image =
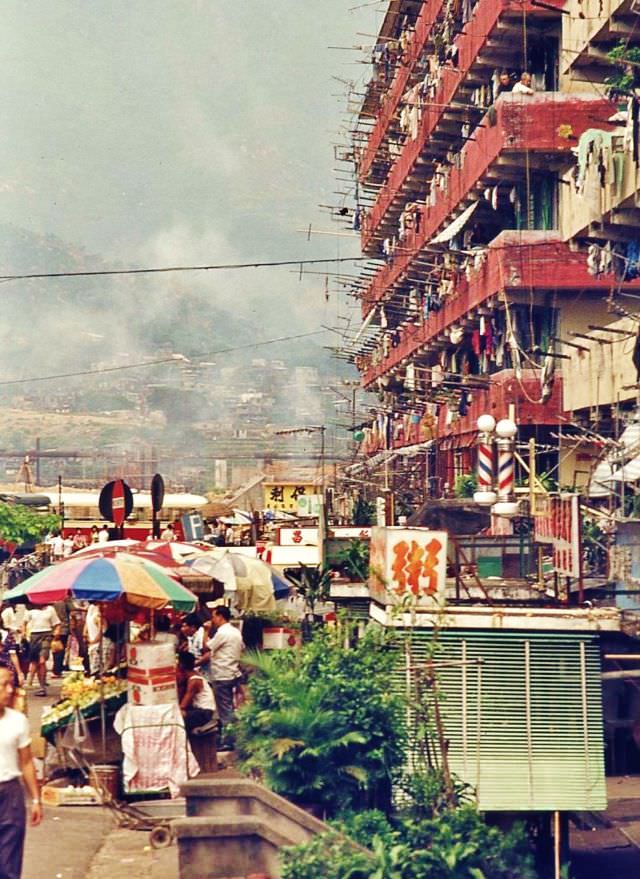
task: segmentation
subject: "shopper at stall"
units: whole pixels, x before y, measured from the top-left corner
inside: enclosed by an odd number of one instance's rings
[[[202,733],[210,726],[212,730],[215,705],[212,691],[206,679],[195,668],[195,657],[190,652],[182,652],[178,658],[178,672],[179,704],[187,732]]]
[[[40,696],[46,696],[46,663],[49,657],[53,631],[61,622],[52,604],[40,607],[33,607],[26,612],[26,622],[29,632],[29,664],[27,680],[27,685],[32,687],[34,676],[37,675],[40,686],[35,695]]]
[[[241,685],[242,677],[239,663],[244,646],[240,631],[230,623],[230,609],[225,606],[219,606],[214,609],[212,616],[212,624],[216,632],[208,643],[211,656],[211,677],[221,731],[221,746],[233,747],[233,742],[228,734],[228,727],[234,718],[234,691]]]
[[[32,799],[31,814],[31,825],[38,825],[42,819],[42,813],[35,770],[30,748],[31,740],[27,718],[21,713],[10,708],[14,694],[11,672],[5,668],[0,668],[0,875],[5,879],[21,879],[26,819],[26,814],[22,781]]]
[[[84,635],[87,647],[89,666],[89,670],[91,674],[95,674],[99,672],[101,668],[101,643],[106,627],[106,622],[103,617],[100,607],[96,604],[90,604],[88,608],[85,620]]]

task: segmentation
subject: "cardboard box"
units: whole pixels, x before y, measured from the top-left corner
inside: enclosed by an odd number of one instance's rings
[[[127,674],[128,692],[128,701],[135,705],[153,705],[171,703],[177,701],[175,652],[173,644],[163,644],[144,643],[127,645],[128,670]]]
[[[160,668],[173,667],[175,670],[175,649],[172,643],[143,643],[127,644],[127,663],[129,667],[149,671]]]
[[[160,684],[145,684],[128,682],[128,701],[135,705],[147,706],[177,702],[177,690],[175,680],[173,682]]]
[[[31,740],[31,752],[33,757],[39,759],[44,759],[45,755],[47,742],[38,732],[33,732]]]
[[[299,647],[301,644],[301,631],[283,627],[270,627],[263,629],[262,637],[263,639],[263,649],[282,649],[294,647]]]
[[[95,788],[89,786],[79,787],[69,786],[66,779],[57,779],[41,787],[41,796],[42,802],[46,805],[54,807],[80,805],[84,806],[101,804],[101,798],[98,792]]]

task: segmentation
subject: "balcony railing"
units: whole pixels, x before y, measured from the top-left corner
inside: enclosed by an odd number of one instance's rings
[[[530,16],[549,14],[549,5],[561,9],[566,0],[552,0],[543,7],[537,6],[530,0],[478,0],[473,12],[473,17],[454,41],[458,49],[457,68],[442,66],[440,73],[440,80],[434,97],[423,108],[418,136],[415,140],[408,140],[390,173],[387,181],[382,188],[363,228],[362,239],[363,250],[366,250],[397,193],[415,166],[425,145],[430,138],[483,47],[492,36],[493,32],[501,17],[508,13],[525,13]],[[386,116],[385,121],[380,120],[380,129],[376,135],[377,143],[375,150],[379,147],[392,116]],[[361,164],[361,179],[368,171],[374,156],[370,155],[368,166]],[[438,13],[428,25],[429,31]],[[436,0],[434,8],[440,5]]]
[[[376,364],[360,365],[366,387],[413,356],[459,320],[503,289],[513,292],[550,289],[570,291],[589,289],[600,289],[604,292],[611,289],[611,276],[596,278],[588,273],[586,252],[571,251],[568,245],[559,238],[558,233],[540,232],[503,232],[488,248],[487,259],[481,267],[467,278],[463,275],[458,282],[454,294],[447,299],[440,311],[431,313],[425,321],[405,326],[399,344]],[[637,289],[640,283],[635,281],[623,286]]]
[[[363,297],[363,315],[367,313],[406,272],[414,259],[458,207],[464,207],[464,201],[501,155],[524,153],[566,153],[575,146],[580,135],[587,129],[593,127],[606,127],[612,106],[608,100],[586,95],[567,95],[559,93],[539,93],[532,96],[504,93],[495,104],[495,124],[489,126],[486,116],[483,125],[478,127],[475,140],[468,142],[461,156],[461,166],[450,171],[446,189],[438,190],[435,204],[420,206],[419,232],[409,232],[391,256],[389,263],[377,272]]]
[[[444,0],[425,0],[417,20],[412,38],[402,63],[398,68],[394,79],[385,100],[382,103],[377,120],[361,157],[358,171],[361,181],[366,180],[378,150],[383,142],[389,126],[397,112],[399,104],[414,70],[417,61],[424,50],[433,26],[437,19],[444,4]]]

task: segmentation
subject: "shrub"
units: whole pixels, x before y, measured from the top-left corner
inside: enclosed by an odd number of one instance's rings
[[[342,626],[336,629],[318,631],[310,642],[297,651],[274,651],[272,655],[255,655],[249,661],[256,670],[249,683],[250,698],[239,712],[236,731],[242,766],[245,770],[259,774],[273,790],[300,803],[318,805],[328,817],[357,805],[389,807],[391,784],[402,764],[405,740],[401,700],[390,693],[390,674],[395,658],[386,648],[386,635],[371,628],[353,648],[345,647],[347,633]]]

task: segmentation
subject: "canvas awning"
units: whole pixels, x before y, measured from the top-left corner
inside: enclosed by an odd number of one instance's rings
[[[447,243],[457,235],[465,226],[479,205],[479,201],[475,201],[470,205],[457,217],[442,230],[436,237],[431,240],[430,244],[443,244]]]

